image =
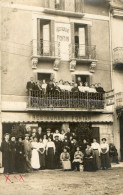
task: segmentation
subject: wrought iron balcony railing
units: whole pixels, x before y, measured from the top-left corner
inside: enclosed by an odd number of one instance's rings
[[[93,110],[104,109],[104,101],[103,94],[101,93],[84,93],[80,92],[75,93],[69,92],[59,92],[45,93],[42,91],[31,90],[29,91],[28,102],[28,106],[26,106],[30,109],[34,109],[51,108],[67,108],[84,109],[88,109]]]
[[[60,58],[60,43],[58,42],[51,43],[50,41],[41,40],[40,43],[38,51],[38,55],[46,57],[50,56],[48,57],[55,57]]]
[[[96,46],[91,46],[80,44],[70,44],[70,51],[69,49],[70,53],[70,60],[71,58],[82,59],[87,59],[96,60]]]
[[[120,92],[115,94],[116,100],[116,109],[118,109],[123,108],[123,92]]]
[[[118,47],[114,49],[113,50],[113,62],[114,66],[118,65],[122,65],[123,67],[123,47]]]

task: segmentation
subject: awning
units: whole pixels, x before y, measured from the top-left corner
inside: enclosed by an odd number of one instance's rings
[[[11,123],[24,122],[28,123],[37,122],[92,122],[101,123],[105,122],[112,123],[113,121],[113,116],[112,114],[102,113],[84,113],[64,112],[65,113],[57,112],[45,112],[31,113],[13,112],[2,112],[2,123]]]

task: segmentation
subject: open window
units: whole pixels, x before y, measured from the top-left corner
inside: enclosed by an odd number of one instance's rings
[[[86,82],[87,82],[90,87],[90,75],[75,75],[75,81],[76,83],[79,79],[77,78],[80,78],[82,83],[83,83],[83,87],[84,86]]]
[[[82,57],[86,56],[86,36],[85,32],[86,34],[85,25],[77,24],[75,24],[74,29],[75,34],[74,32],[75,37],[74,35],[75,47],[75,55],[76,59],[78,57]]]
[[[49,84],[49,82],[51,78],[51,73],[37,73],[37,80],[41,81],[45,80],[47,84],[48,82]]]
[[[52,55],[51,54],[51,25],[49,20],[46,20],[38,19],[38,45],[39,55],[46,56]]]

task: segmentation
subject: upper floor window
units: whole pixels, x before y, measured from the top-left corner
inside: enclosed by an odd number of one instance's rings
[[[60,10],[65,10],[65,0],[55,0],[55,9]]]

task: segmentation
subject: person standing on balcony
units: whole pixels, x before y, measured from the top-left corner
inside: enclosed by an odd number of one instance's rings
[[[82,82],[80,82],[78,87],[80,92],[84,92],[84,87]]]
[[[82,83],[81,77],[77,77],[77,81],[76,82],[78,85],[79,87],[81,82]]]
[[[97,92],[95,87],[94,84],[91,84],[89,90],[90,93],[96,93]]]
[[[85,92],[89,92],[89,89],[88,82],[85,82],[84,91]]]
[[[54,85],[52,80],[50,80],[50,81],[47,85],[46,91],[47,93],[52,95],[52,94],[54,90]]]
[[[74,85],[72,89],[70,90],[74,93],[78,93],[79,91],[79,89],[77,83],[74,83]]]
[[[35,86],[34,80],[33,77],[30,77],[30,81],[28,83],[27,81],[26,89],[29,90],[34,90]]]
[[[101,87],[101,83],[98,83],[96,89],[97,92],[102,93],[104,94],[105,92],[102,86]]]
[[[45,80],[43,80],[42,83],[42,87],[44,94],[46,92],[47,84]]]

